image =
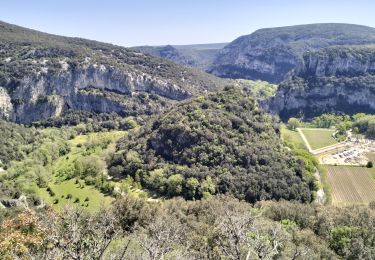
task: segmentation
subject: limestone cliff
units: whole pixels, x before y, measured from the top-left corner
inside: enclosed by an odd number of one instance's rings
[[[306,51],[312,51],[331,46],[356,45],[371,44],[375,43],[375,29],[370,27],[347,24],[311,24],[274,28],[260,29],[249,35],[242,36],[235,40],[218,53],[211,67],[208,71],[220,77],[250,79],[260,79],[275,83],[278,83],[286,79],[291,71],[297,68],[303,67],[303,56]]]
[[[116,112],[124,115],[151,114],[159,111],[172,102],[182,100],[197,94],[218,89],[225,85],[223,80],[197,70],[181,66],[165,60],[117,46],[88,40],[51,35],[0,22],[0,87],[0,118],[25,123],[58,116],[68,109],[82,109],[94,112]]]
[[[0,87],[0,117],[5,119],[9,119],[11,115],[13,108],[11,101],[11,99],[7,92],[4,88]]]
[[[350,114],[361,112],[375,113],[375,48],[371,46],[362,46],[360,47],[332,47],[324,49],[320,51],[306,53],[304,57],[304,66],[294,72],[293,76],[280,84],[276,96],[272,98],[264,104],[270,111],[284,119],[294,116],[312,117],[327,112],[342,112]]]

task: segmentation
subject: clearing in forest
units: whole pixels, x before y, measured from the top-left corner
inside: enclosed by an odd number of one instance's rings
[[[290,130],[285,126],[283,125],[281,128],[281,136],[283,140],[289,143],[291,143],[295,145],[299,148],[306,148],[305,142],[303,140],[301,136],[298,131],[294,131]]]
[[[325,166],[327,169],[328,181],[332,189],[332,203],[335,205],[364,204],[367,204],[372,201],[375,201],[375,182],[371,176],[374,175],[375,170],[372,167],[371,169],[363,167],[343,166]]]
[[[66,205],[79,205],[87,209],[92,212],[97,211],[104,205],[109,205],[113,198],[99,191],[99,188],[89,185],[79,176],[72,178],[69,177],[74,168],[74,162],[77,160],[97,160],[99,165],[101,164],[105,165],[105,159],[106,155],[114,151],[116,142],[120,138],[128,133],[124,131],[112,131],[108,132],[93,133],[82,135],[77,135],[74,139],[67,141],[71,151],[65,155],[58,158],[50,170],[54,173],[47,184],[49,191],[45,188],[39,188],[38,193],[43,198],[46,203],[56,209],[61,209]],[[104,170],[101,177],[112,185],[117,184],[108,180]],[[94,163],[92,166],[94,171],[96,165]],[[100,176],[93,179],[100,178]]]
[[[335,131],[334,129],[330,129],[310,128],[301,128],[300,131],[304,136],[306,140],[311,148],[313,150],[319,149],[325,147],[332,145],[337,144],[337,141],[332,136]]]

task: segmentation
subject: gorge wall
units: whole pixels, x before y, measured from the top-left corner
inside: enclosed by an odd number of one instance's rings
[[[332,47],[313,52],[306,53],[304,56],[304,65],[294,71],[294,73],[291,77],[280,84],[276,96],[267,101],[264,105],[271,112],[279,115],[282,119],[286,119],[292,116],[312,117],[326,112],[345,113],[351,114],[360,112],[375,113],[375,48],[371,46],[356,47]]]
[[[183,100],[197,94],[222,88],[226,82],[216,77],[192,68],[188,68],[162,59],[114,45],[82,39],[51,35],[0,22],[0,118],[21,123],[26,123],[58,116],[68,109],[79,110],[101,113],[114,112],[124,115],[135,115],[156,113],[175,101]]]

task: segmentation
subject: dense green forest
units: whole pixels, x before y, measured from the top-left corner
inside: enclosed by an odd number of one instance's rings
[[[40,128],[57,127],[57,128],[74,126],[78,133],[84,133],[105,131],[114,130],[127,130],[136,127],[140,123],[145,121],[140,117],[137,118],[129,117],[126,118],[122,117],[116,113],[95,113],[87,111],[81,110],[76,111],[68,110],[61,116],[44,120],[37,121],[32,123],[32,127],[33,126]]]
[[[201,198],[211,194],[222,193],[234,194],[238,198],[251,202],[270,199],[285,199],[306,202],[311,201],[311,190],[314,186],[314,179],[306,168],[304,162],[293,157],[292,153],[283,147],[279,138],[279,126],[276,120],[259,109],[255,101],[243,90],[228,87],[225,91],[207,96],[202,96],[183,103],[159,117],[135,134],[130,135],[118,143],[117,150],[110,161],[109,174],[118,178],[123,178],[130,176],[137,181],[141,182],[142,186],[164,196],[182,196],[188,199]]]
[[[25,159],[27,154],[32,151],[34,146],[40,138],[38,131],[34,128],[27,128],[17,124],[10,123],[0,120],[0,160],[4,166],[8,165],[10,161],[15,160],[20,160]]]

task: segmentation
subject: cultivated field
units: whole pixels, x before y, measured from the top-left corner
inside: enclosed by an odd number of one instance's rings
[[[332,203],[336,205],[361,204],[367,204],[372,201],[375,201],[375,182],[370,175],[374,174],[375,170],[363,167],[343,166],[326,166],[328,173],[328,181],[332,189]]]
[[[332,136],[332,135],[335,131],[336,130],[328,129],[324,129],[310,128],[312,129],[306,128],[302,128],[301,131],[307,140],[312,150],[314,150],[328,146],[332,145],[337,144],[337,142]]]

